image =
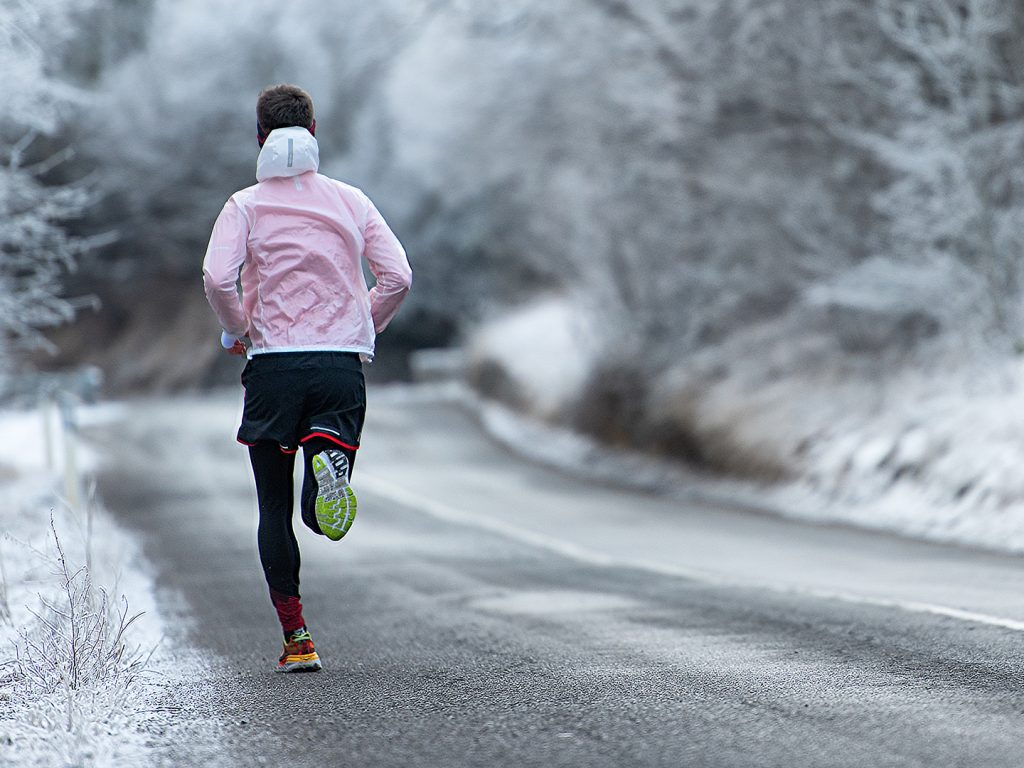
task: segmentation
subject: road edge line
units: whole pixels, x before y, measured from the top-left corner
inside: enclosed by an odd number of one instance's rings
[[[1024,633],[1024,621],[995,616],[932,603],[881,598],[849,593],[764,583],[746,582],[705,571],[660,563],[643,562],[614,557],[558,538],[519,527],[503,521],[484,517],[429,499],[370,473],[361,474],[357,484],[372,494],[386,498],[410,509],[446,522],[484,530],[591,565],[608,568],[630,568],[676,578],[682,578],[714,586],[764,590],[778,594],[799,595],[844,603],[901,610],[905,612],[938,616],[964,622],[990,626]]]

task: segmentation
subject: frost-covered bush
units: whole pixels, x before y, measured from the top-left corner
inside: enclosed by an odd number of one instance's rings
[[[69,696],[81,690],[102,685],[127,688],[132,685],[142,665],[140,657],[128,650],[124,633],[138,617],[129,615],[126,600],[119,606],[112,602],[106,591],[94,585],[88,568],[70,563],[51,519],[54,549],[53,563],[58,589],[55,597],[40,596],[40,610],[33,612],[38,626],[22,633],[13,672],[26,694],[41,697],[66,691]]]
[[[49,471],[42,471],[44,450],[29,437],[16,451],[6,450],[0,488],[6,503],[0,511],[0,689],[0,743],[5,765],[92,766],[136,763],[141,738],[140,712],[147,704],[145,675],[148,658],[142,651],[139,632],[148,637],[146,645],[155,642],[151,612],[142,623],[120,595],[119,582],[137,600],[147,601],[149,584],[131,562],[132,547],[90,494],[84,509],[77,512],[54,498]],[[29,433],[40,414],[0,414],[6,434]],[[49,506],[50,529],[44,524]]]

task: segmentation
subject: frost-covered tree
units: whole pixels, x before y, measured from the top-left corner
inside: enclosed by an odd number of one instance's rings
[[[979,307],[1001,331],[1020,323],[1021,255],[1024,244],[1024,170],[1020,161],[1024,143],[1024,46],[1020,41],[1024,23],[1024,6],[1008,0],[876,0],[869,9],[834,7],[828,10],[825,23],[841,15],[863,16],[860,23],[874,28],[891,54],[873,61],[848,43],[834,47],[836,63],[846,73],[859,72],[857,91],[885,106],[891,128],[873,131],[871,126],[836,126],[839,135],[865,150],[890,173],[890,182],[874,196],[873,205],[889,223],[886,247],[894,259],[917,262],[946,257],[959,259],[984,278],[990,298],[988,307]]]
[[[719,95],[745,105],[763,131],[750,142],[762,151],[781,140],[800,150],[792,155],[792,168],[806,172],[803,184],[791,176],[786,191],[770,204],[781,228],[792,239],[790,253],[803,253],[818,273],[814,282],[826,282],[852,269],[848,284],[862,283],[859,289],[845,294],[856,305],[858,293],[874,311],[899,313],[908,301],[930,303],[927,291],[916,298],[889,289],[892,304],[887,311],[876,290],[919,269],[918,286],[945,279],[950,301],[926,308],[948,326],[971,327],[973,333],[1010,330],[1020,324],[1020,262],[1024,180],[1019,159],[1024,143],[1024,47],[1021,43],[1022,6],[1009,0],[828,0],[816,4],[791,0],[728,0],[715,11],[716,43],[709,47],[721,73]]]
[[[82,94],[59,76],[57,55],[63,42],[74,34],[76,16],[95,4],[90,0],[8,0],[0,5],[0,71],[4,72],[5,98],[0,115],[0,326],[0,358],[6,358],[18,346],[47,346],[39,329],[69,320],[73,313],[72,303],[61,297],[61,277],[73,264],[86,243],[68,236],[62,225],[70,218],[81,215],[90,198],[89,192],[77,185],[53,187],[43,183],[43,176],[66,157],[66,152],[33,152],[35,142],[58,131],[70,108],[82,101]]]
[[[253,181],[258,146],[255,139],[255,99],[261,88],[279,82],[298,82],[314,96],[325,170],[351,143],[350,127],[365,101],[371,96],[376,75],[398,54],[411,29],[439,3],[428,0],[388,0],[369,4],[348,0],[296,0],[289,5],[289,24],[278,23],[282,5],[274,0],[254,0],[241,5],[231,0],[151,0],[143,46],[100,70],[96,106],[80,123],[75,139],[85,160],[98,166],[97,175],[105,196],[92,217],[96,227],[116,227],[123,237],[102,256],[121,265],[121,271],[135,279],[157,273],[194,279],[196,257],[204,249],[212,221],[229,194]],[[346,169],[334,167],[337,176],[347,178]]]
[[[813,335],[822,357],[851,358],[882,368],[954,327],[972,334],[1014,322],[1023,179],[1018,178],[1022,12],[1011,0],[571,0],[511,0],[499,6],[456,0],[299,2],[287,29],[271,23],[280,4],[151,0],[153,15],[144,47],[100,72],[101,105],[83,125],[84,155],[101,163],[106,202],[91,218],[125,235],[105,256],[134,280],[144,269],[191,284],[212,220],[227,194],[253,178],[252,95],[268,82],[294,80],[311,89],[316,101],[325,172],[366,187],[408,244],[418,281],[403,317],[442,316],[468,327],[491,311],[548,292],[573,293],[608,348],[600,358],[654,380],[672,366],[773,324],[778,348]]]

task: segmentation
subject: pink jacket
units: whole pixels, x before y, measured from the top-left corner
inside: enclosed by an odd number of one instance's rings
[[[226,203],[215,224],[204,262],[204,284],[208,300],[226,332],[239,338],[249,332],[252,344],[250,354],[285,351],[353,351],[372,358],[376,333],[383,330],[396,313],[411,284],[411,270],[403,248],[369,198],[358,189],[317,173],[319,160],[317,140],[303,127],[272,130],[257,160],[257,184],[235,193]],[[375,287],[368,290],[362,269],[363,255],[376,279]],[[241,267],[241,298],[235,287]]]

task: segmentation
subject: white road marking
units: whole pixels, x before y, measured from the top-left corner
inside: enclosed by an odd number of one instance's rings
[[[961,621],[1024,632],[1024,621],[985,614],[933,603],[887,599],[857,594],[759,582],[747,582],[726,577],[716,573],[669,564],[619,558],[545,534],[519,527],[501,520],[480,515],[427,498],[423,494],[401,487],[372,474],[362,473],[355,484],[373,494],[447,522],[478,528],[591,565],[610,568],[631,568],[673,577],[683,578],[711,585],[764,590],[782,594],[798,595],[853,604],[895,609],[907,612],[934,615]]]

